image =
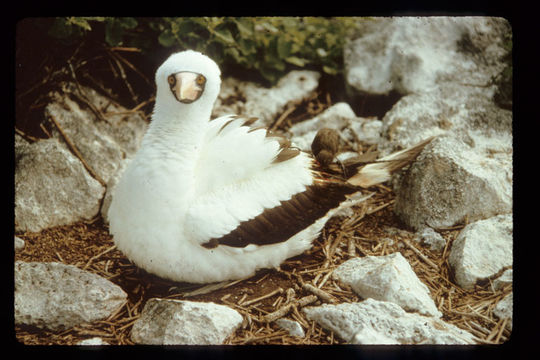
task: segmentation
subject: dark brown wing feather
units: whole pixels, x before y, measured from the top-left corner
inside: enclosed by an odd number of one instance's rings
[[[295,194],[291,199],[281,202],[281,206],[268,209],[254,218],[241,223],[237,228],[228,234],[218,239],[212,239],[202,246],[211,248],[221,245],[227,245],[233,247],[244,247],[251,244],[262,245],[276,244],[287,240],[325,215],[331,209],[337,206],[346,199],[347,195],[355,192],[359,189],[343,182],[325,181],[317,181],[303,192]]]

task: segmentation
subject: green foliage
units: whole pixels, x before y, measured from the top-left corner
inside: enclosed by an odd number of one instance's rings
[[[313,68],[334,75],[342,71],[342,50],[346,37],[357,29],[359,18],[287,17],[193,17],[169,18],[148,18],[71,17],[69,18],[56,18],[49,31],[52,36],[65,40],[75,40],[85,36],[94,31],[95,25],[103,27],[103,39],[109,46],[137,46],[150,53],[157,46],[169,48],[173,51],[181,49],[194,49],[205,53],[221,64],[230,64],[245,69],[256,70],[266,79],[273,83],[291,68]]]

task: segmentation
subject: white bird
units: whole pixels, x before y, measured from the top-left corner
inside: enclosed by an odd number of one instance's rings
[[[354,166],[353,177],[331,176],[322,172],[321,165],[309,154],[298,150],[287,140],[264,129],[250,126],[255,119],[229,115],[211,120],[211,112],[220,90],[220,70],[214,61],[199,52],[188,50],[171,55],[157,70],[155,79],[157,87],[155,106],[151,122],[137,153],[129,164],[115,188],[108,215],[111,233],[118,248],[136,265],[155,275],[172,280],[194,283],[206,283],[245,278],[254,274],[257,269],[277,267],[286,259],[300,254],[309,248],[328,220],[347,197],[365,187],[388,180],[392,172],[414,160],[427,141],[362,167]]]

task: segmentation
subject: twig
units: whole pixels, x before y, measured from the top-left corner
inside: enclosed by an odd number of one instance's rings
[[[106,183],[93,169],[85,160],[73,142],[69,138],[57,121],[53,116],[49,114],[49,117],[56,127],[67,144],[70,149],[81,162],[85,168],[91,175],[95,179],[102,185],[104,186],[108,185]]]
[[[331,271],[327,272],[327,274],[323,277],[321,281],[317,286],[318,289],[319,287],[319,289],[324,285],[331,275],[333,271],[332,269]]]
[[[135,52],[141,52],[141,49],[134,47],[121,47],[115,46],[117,47],[110,47],[109,50],[114,51]]]
[[[243,306],[247,306],[251,304],[255,303],[259,301],[273,296],[279,293],[283,293],[283,289],[281,288],[279,288],[267,294],[254,299],[249,300],[244,302],[240,301],[239,304],[239,305]]]
[[[105,254],[115,249],[116,249],[116,245],[113,245],[113,246],[102,252],[90,258],[86,264],[83,268],[83,270],[85,270],[89,267],[92,262],[100,257]]]
[[[277,120],[270,128],[269,130],[272,131],[276,129],[285,119],[286,117],[296,109],[296,106],[292,105],[293,106],[289,106],[281,115]]]
[[[396,200],[392,200],[387,203],[381,205],[373,209],[371,209],[367,211],[366,212],[367,215],[370,215],[385,208],[386,207],[394,203],[395,201]]]
[[[354,240],[351,236],[348,240],[348,249],[347,253],[349,257],[353,258],[356,256],[356,252],[355,247]]]
[[[402,240],[405,245],[412,250],[425,262],[436,270],[438,271],[439,269],[439,267],[433,262],[423,254],[415,247],[406,240],[404,239]]]
[[[82,89],[78,81],[72,64],[68,60],[68,65],[73,79],[75,83],[78,93],[73,93],[78,99],[85,103],[96,116],[99,120],[106,122],[106,121],[103,115],[88,99]]]
[[[25,138],[31,141],[35,142],[39,140],[38,138],[32,136],[25,133],[21,130],[16,127],[15,128],[15,132],[24,138]]]
[[[310,284],[306,283],[302,286],[303,289],[312,293],[317,296],[322,300],[326,302],[334,304],[337,300],[331,295],[324,291]]]
[[[133,65],[123,57],[120,55],[116,53],[112,53],[113,55],[125,64],[135,72],[141,77],[145,80],[146,83],[150,85],[153,85],[153,83],[141,72]]]
[[[317,296],[313,295],[309,295],[298,300],[293,301],[277,310],[271,313],[264,316],[264,320],[267,322],[271,322],[276,320],[284,316],[291,310],[292,306],[298,306],[302,307],[314,302],[317,300]]]
[[[113,52],[109,51],[108,52],[111,56],[115,62],[120,72],[120,75],[126,86],[133,100],[136,102],[138,101],[138,97],[134,92],[130,84],[127,80],[127,76],[126,75],[123,67],[120,62],[121,56]]]

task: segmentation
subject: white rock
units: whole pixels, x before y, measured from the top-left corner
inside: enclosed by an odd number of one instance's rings
[[[341,338],[349,343],[362,344],[474,344],[474,338],[471,334],[441,320],[412,313],[408,313],[394,303],[371,299],[367,299],[361,302],[333,305],[325,304],[318,307],[307,307],[302,310],[310,320],[314,320],[326,329],[331,330]]]
[[[413,229],[421,229],[427,226],[435,229],[452,226],[465,220],[473,221],[512,211],[512,149],[503,145],[497,150],[497,137],[492,137],[493,151],[501,151],[498,156],[486,156],[487,148],[485,152],[479,145],[472,147],[453,137],[438,137],[431,142],[395,185],[396,198],[394,210],[403,222]]]
[[[504,66],[500,58],[504,55],[503,35],[511,30],[508,22],[500,18],[478,17],[395,17],[378,19],[369,23],[359,38],[349,41],[344,50],[345,76],[349,85],[360,91],[376,94],[385,94],[394,89],[403,94],[428,91],[439,84],[451,81],[470,84],[487,84],[492,77],[500,72]]]
[[[86,107],[81,108],[80,104],[72,100],[69,94],[79,91],[73,83],[63,84],[62,94],[54,91],[51,95],[53,101],[46,106],[45,115],[54,117],[65,133],[75,145],[89,166],[106,182],[117,172],[123,158],[132,156],[139,147],[147,127],[145,120],[137,112],[126,114],[128,110],[114,103],[91,88],[81,87],[89,101],[104,114],[106,121],[97,118],[95,114]],[[64,141],[62,136],[54,126],[51,134],[60,141]]]
[[[431,228],[427,227],[415,233],[415,240],[429,245],[432,250],[441,251],[443,250],[446,244],[446,240],[438,233]]]
[[[357,117],[348,103],[340,102],[333,105],[314,118],[294,124],[289,130],[292,142],[303,151],[311,151],[311,144],[318,130],[322,128],[328,128],[337,130],[342,138],[352,143],[359,141],[369,144],[374,144],[378,143],[382,126],[382,122],[376,119],[369,119]]]
[[[15,154],[16,158],[15,177],[15,212],[16,230],[37,232],[48,227],[68,224],[78,221],[91,219],[98,213],[101,199],[105,191],[104,187],[96,180],[90,176],[80,161],[68,150],[64,144],[53,138],[39,141],[29,144],[17,134],[15,140]]]
[[[409,311],[415,311],[426,315],[438,317],[442,316],[429,294],[427,286],[420,281],[407,261],[400,252],[384,256],[371,256],[359,257],[348,260],[334,270],[333,277],[350,286],[360,297],[392,302]]]
[[[131,335],[133,341],[140,344],[169,345],[211,345],[220,344],[242,324],[242,317],[237,311],[225,306],[212,303],[172,300],[153,298],[147,302],[138,320],[134,323]]]
[[[82,323],[87,323],[106,318],[123,305],[127,297],[126,293],[118,286],[99,276],[70,265],[55,262],[45,263],[16,261],[15,266],[15,323],[31,325],[55,330],[69,328]]]
[[[506,318],[510,320],[507,322],[506,327],[512,331],[513,313],[513,292],[512,292],[497,303],[497,304],[493,310],[493,314],[500,319],[504,319]]]
[[[509,270],[504,271],[502,275],[493,281],[492,284],[494,290],[498,290],[509,284],[513,284],[513,270],[511,269],[507,269]]]
[[[222,89],[218,98],[214,106],[213,116],[219,116],[229,114],[235,114],[259,118],[258,125],[268,126],[275,120],[278,113],[284,110],[286,105],[290,102],[298,102],[306,98],[317,88],[320,75],[318,72],[303,70],[296,70],[289,73],[279,80],[275,87],[270,88],[266,88],[254,83],[241,81],[231,78],[225,79],[222,84]]]
[[[444,134],[451,134],[469,146],[494,158],[500,157],[512,147],[512,112],[499,107],[493,102],[494,86],[484,87],[470,87],[453,84],[444,84],[428,92],[407,95],[401,98],[383,118],[383,125],[381,131],[382,137],[379,150],[386,154],[411,146],[429,137]]]
[[[279,318],[281,319],[276,320],[276,324],[283,329],[288,331],[291,336],[300,337],[305,337],[305,333],[300,324],[296,321],[284,318]]]
[[[513,218],[512,214],[494,216],[488,219],[475,222],[468,225],[464,228],[453,243],[449,258],[449,262],[454,271],[456,280],[459,285],[466,289],[472,289],[478,280],[487,278],[497,273],[504,267],[513,265]]]
[[[355,334],[350,342],[351,344],[366,345],[374,344],[381,345],[399,345],[400,342],[375,329],[371,327],[365,327],[361,326]]]
[[[95,338],[91,338],[83,340],[77,343],[77,345],[111,345],[102,339],[98,337],[93,337]]]
[[[25,244],[24,240],[16,236],[14,238],[14,247],[16,251],[24,248]]]

